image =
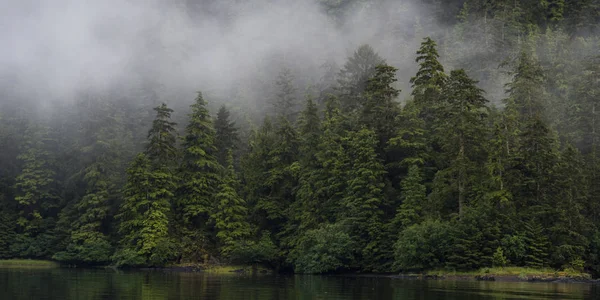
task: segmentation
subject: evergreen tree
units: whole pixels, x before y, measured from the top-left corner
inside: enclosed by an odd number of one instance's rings
[[[217,113],[217,117],[214,123],[215,133],[215,146],[217,150],[216,157],[219,164],[225,167],[227,166],[227,158],[229,151],[233,151],[237,149],[237,144],[239,143],[238,130],[234,122],[230,120],[230,113],[226,106],[222,105]]]
[[[318,109],[311,96],[307,97],[305,109],[300,115],[298,127],[299,143],[298,178],[298,186],[295,194],[296,200],[292,216],[301,229],[306,229],[315,228],[323,219],[319,198],[315,189],[315,185],[319,178],[321,166],[316,156],[318,150],[321,132],[321,122],[318,113]]]
[[[362,93],[367,89],[368,81],[375,73],[375,68],[379,65],[384,64],[385,60],[376,53],[371,46],[365,44],[360,46],[354,53],[353,56],[349,57],[338,75],[338,86],[339,96],[341,101],[342,109],[345,112],[356,110],[360,108]]]
[[[398,209],[394,222],[398,226],[405,228],[418,223],[422,220],[423,215],[422,212],[426,199],[426,188],[423,184],[418,165],[410,165],[407,177],[401,182],[402,190],[402,203]]]
[[[176,138],[175,129],[176,123],[170,121],[172,109],[168,108],[166,104],[162,103],[161,105],[154,108],[156,112],[156,117],[153,122],[152,126],[147,135],[148,143],[145,152],[149,159],[156,164],[165,166],[173,163],[176,159],[178,155],[176,147]]]
[[[477,82],[469,78],[463,70],[452,71],[444,91],[446,104],[444,111],[444,127],[436,128],[440,137],[444,160],[449,163],[447,167],[436,176],[449,176],[453,178],[452,186],[458,200],[458,213],[462,215],[466,205],[467,195],[471,193],[473,186],[473,180],[479,172],[486,159],[485,147],[482,142],[487,137],[487,111],[485,105],[487,101],[482,95],[483,91],[476,86]],[[453,128],[452,132],[447,132],[447,128]]]
[[[247,223],[247,210],[245,201],[239,196],[236,190],[238,184],[233,166],[233,161],[231,151],[229,151],[228,166],[227,170],[224,174],[215,196],[216,208],[212,216],[215,223],[215,228],[217,232],[216,236],[219,241],[221,252],[224,256],[228,256],[234,249],[237,242],[250,236],[250,224]]]
[[[295,120],[297,111],[296,94],[296,90],[293,84],[294,78],[290,69],[285,67],[279,74],[277,79],[275,83],[277,91],[275,99],[273,103],[273,109],[275,116],[284,118],[291,122]]]
[[[518,112],[522,120],[536,116],[540,117],[544,117],[544,100],[545,92],[543,88],[544,75],[540,65],[531,55],[524,51],[522,51],[517,59],[515,69],[509,74],[513,77],[511,82],[506,85],[509,96],[509,100]]]
[[[524,224],[524,238],[526,245],[526,257],[525,259],[526,265],[535,268],[541,268],[547,265],[547,260],[549,249],[549,242],[545,234],[542,226],[538,222],[531,220]]]
[[[352,228],[351,232],[358,244],[365,269],[370,270],[377,269],[386,258],[387,253],[391,249],[386,249],[383,244],[384,234],[382,216],[384,209],[383,177],[385,173],[383,166],[375,151],[377,143],[375,135],[372,130],[362,129],[356,132],[349,131],[348,136],[343,138],[346,150],[344,175],[348,182],[342,201],[343,205],[342,211],[339,217]]]
[[[162,266],[176,255],[169,235],[170,201],[174,195],[173,191],[176,186],[171,175],[163,169],[154,169],[151,162],[145,154],[139,154],[133,161],[127,171],[128,176],[124,191],[124,200],[117,218],[121,221],[119,232],[122,236],[120,249],[114,255],[113,259],[117,265],[140,266],[148,265],[153,266]]]
[[[362,107],[361,118],[361,122],[374,131],[378,139],[378,145],[377,150],[382,155],[389,141],[395,134],[397,130],[397,117],[400,111],[398,104],[395,100],[398,96],[400,91],[393,87],[393,83],[397,81],[395,74],[397,69],[388,65],[380,65],[375,68],[375,74],[368,81],[365,91],[365,100]]]
[[[409,79],[413,89],[412,93],[415,102],[420,108],[422,117],[429,123],[436,117],[436,111],[440,106],[442,101],[441,97],[443,88],[447,78],[442,65],[439,61],[439,55],[437,51],[437,45],[431,38],[427,37],[421,44],[420,48],[417,52],[417,56],[416,61],[419,65],[419,69],[415,76]]]
[[[189,122],[185,130],[185,134],[183,144],[183,158],[179,172],[182,182],[177,192],[178,196],[177,206],[186,224],[199,228],[204,227],[214,207],[214,196],[217,188],[220,183],[220,166],[215,156],[216,152],[215,143],[215,132],[210,115],[206,107],[206,103],[199,91],[194,104],[191,105],[191,111],[189,115]]]

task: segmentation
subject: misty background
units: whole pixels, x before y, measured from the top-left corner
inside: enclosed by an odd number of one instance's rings
[[[1,102],[28,102],[33,109],[51,110],[59,105],[72,103],[85,91],[118,91],[120,97],[137,99],[151,96],[148,105],[163,101],[175,107],[186,106],[193,101],[195,91],[202,90],[209,99],[252,110],[262,110],[268,98],[272,97],[274,77],[284,68],[291,69],[300,98],[307,87],[320,85],[327,72],[335,72],[360,44],[369,44],[392,65],[398,68],[399,86],[404,92],[402,98],[407,94],[409,77],[417,70],[413,55],[423,37],[440,35],[449,29],[437,21],[433,23],[434,13],[425,1],[263,1],[126,0],[88,1],[71,0],[41,1],[0,1],[0,85],[3,96]],[[477,48],[464,56],[477,56]]]

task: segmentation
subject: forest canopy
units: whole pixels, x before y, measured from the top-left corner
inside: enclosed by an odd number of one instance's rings
[[[419,271],[437,269],[465,270],[507,266],[548,267],[600,273],[600,1],[529,0],[525,1],[393,1],[373,0],[319,1],[299,4],[283,1],[251,8],[233,1],[174,1],[170,4],[158,0],[150,2],[183,23],[168,23],[204,35],[212,42],[220,39],[207,33],[221,29],[224,35],[243,40],[261,30],[236,32],[259,16],[282,23],[284,33],[274,33],[261,53],[251,41],[244,60],[235,55],[239,41],[231,41],[230,48],[200,49],[206,44],[180,40],[167,42],[156,34],[165,24],[135,32],[139,41],[126,71],[101,59],[91,65],[87,77],[75,81],[77,65],[63,59],[55,77],[43,73],[56,67],[53,60],[32,72],[40,62],[33,59],[0,59],[0,87],[0,258],[52,259],[68,264],[134,267],[216,262],[266,265],[299,273]],[[292,25],[310,23],[310,18],[293,19],[286,8],[302,10],[315,20],[302,31]],[[187,23],[210,13],[219,23]],[[26,10],[41,14],[47,7],[19,6],[10,11]],[[345,41],[338,44],[318,44],[324,41]],[[319,27],[330,37],[318,37]],[[298,34],[295,39],[283,38],[286,34]]]

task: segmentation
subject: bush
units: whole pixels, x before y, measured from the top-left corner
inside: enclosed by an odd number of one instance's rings
[[[405,271],[442,268],[444,266],[448,248],[452,240],[451,229],[448,223],[428,220],[422,223],[407,228],[401,232],[395,246],[395,262],[394,266],[398,269]]]
[[[258,242],[246,240],[236,242],[233,246],[229,256],[232,261],[237,263],[248,264],[265,263],[273,266],[279,257],[279,250],[271,240],[269,232],[265,231]]]
[[[308,273],[317,274],[337,271],[348,267],[353,258],[352,248],[354,249],[353,242],[349,234],[347,234],[341,225],[333,224],[323,224],[320,228],[313,230],[309,230],[300,237],[297,247],[290,253],[290,260],[294,266],[295,273]]]
[[[496,267],[502,267],[506,266],[507,262],[506,258],[501,247],[498,247],[494,253],[492,260],[493,266]]]

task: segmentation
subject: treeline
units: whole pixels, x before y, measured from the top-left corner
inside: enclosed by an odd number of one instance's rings
[[[383,272],[447,268],[461,270],[504,265],[582,269],[600,273],[600,57],[573,52],[573,43],[597,46],[597,37],[567,34],[558,25],[573,26],[559,18],[536,20],[523,17],[513,20],[514,32],[500,30],[487,35],[510,49],[500,69],[478,68],[478,63],[447,72],[440,60],[438,45],[430,38],[425,38],[416,54],[418,70],[410,80],[411,96],[400,104],[396,70],[366,44],[358,48],[339,71],[335,81],[312,89],[301,100],[291,70],[283,70],[275,82],[277,90],[262,124],[251,128],[248,135],[236,125],[226,105],[213,117],[201,92],[179,121],[172,118],[173,110],[163,103],[150,110],[121,95],[122,88],[106,93],[83,90],[76,108],[40,118],[27,117],[18,104],[2,111],[0,122],[0,257],[48,258],[72,264],[132,266],[162,266],[173,263],[261,263],[302,273],[345,271]],[[488,22],[504,20],[506,12],[532,12],[517,5],[482,8],[469,1],[461,8],[460,21],[444,40],[444,49],[459,43],[481,19],[466,16],[491,13]],[[501,106],[492,105],[472,74],[508,77]],[[139,98],[147,105],[158,100]],[[449,53],[447,60],[461,66]],[[510,39],[509,47],[499,37]],[[548,7],[564,3],[554,0]]]

